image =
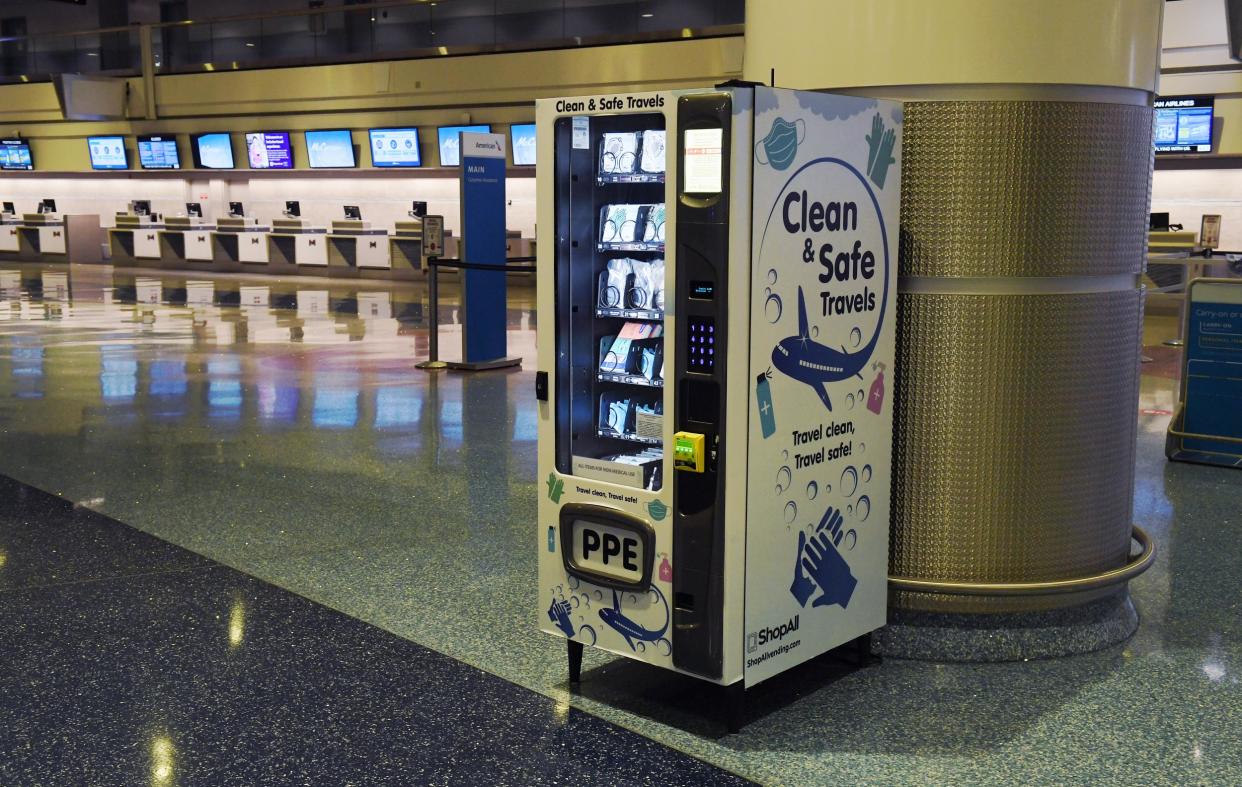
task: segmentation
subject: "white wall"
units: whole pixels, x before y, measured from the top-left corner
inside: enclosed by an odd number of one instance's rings
[[[1203,214],[1218,214],[1222,216],[1220,249],[1232,251],[1242,251],[1242,169],[1221,169],[1217,170],[1161,170],[1154,173],[1153,181],[1152,212],[1169,211],[1171,223],[1181,223],[1187,231],[1198,232]]]
[[[61,213],[98,213],[104,226],[113,226],[116,211],[125,211],[132,199],[150,199],[154,210],[171,215],[184,214],[184,202],[202,202],[206,216],[213,219],[227,214],[228,201],[244,201],[247,212],[265,222],[281,216],[286,200],[300,200],[303,217],[317,224],[328,224],[331,220],[343,218],[342,205],[359,205],[364,219],[379,227],[391,229],[396,221],[406,219],[413,200],[427,201],[429,213],[445,215],[447,229],[460,234],[458,179],[454,178],[410,178],[354,176],[329,177],[271,176],[229,179],[201,177],[107,177],[103,176],[7,177],[0,181],[0,200],[15,201],[18,212],[31,212],[43,197],[54,198]],[[506,220],[508,229],[521,231],[523,237],[534,237],[535,209],[535,178],[517,177],[507,179],[508,206]]]

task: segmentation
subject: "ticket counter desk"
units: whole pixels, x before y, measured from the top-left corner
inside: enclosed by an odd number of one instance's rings
[[[290,271],[301,275],[331,275],[328,248],[328,228],[312,225],[306,220],[298,218],[274,219],[269,237],[269,269],[273,272]],[[345,265],[337,265],[338,269],[346,269]]]
[[[108,230],[109,246],[113,260],[145,260],[158,261],[162,259],[160,234],[164,228],[158,216],[140,215],[119,212],[115,217],[115,226]]]
[[[200,217],[185,216],[181,217],[166,217],[164,224],[165,228],[161,235],[161,251],[163,259],[185,260],[196,269],[213,263],[216,257],[214,225],[206,222]]]
[[[73,215],[26,213],[19,218],[13,214],[6,214],[0,226],[0,261],[23,261],[97,263],[102,260],[102,246],[103,238],[98,215],[85,214]]]
[[[217,221],[215,236],[216,261],[223,263],[225,268],[229,270],[248,269],[253,268],[261,271],[269,265],[270,259],[268,234],[270,230],[270,226],[260,225],[254,217],[225,217]]]

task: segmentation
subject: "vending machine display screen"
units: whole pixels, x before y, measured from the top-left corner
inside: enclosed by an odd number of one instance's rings
[[[722,156],[723,130],[719,128],[688,129],[684,132],[683,183],[683,190],[688,193],[703,194],[713,194],[720,193],[722,189]]]

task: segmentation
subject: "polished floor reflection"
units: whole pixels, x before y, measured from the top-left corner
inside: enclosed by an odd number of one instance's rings
[[[419,286],[146,274],[95,268],[25,266],[0,278],[0,472],[512,682],[757,781],[768,783],[1236,783],[1242,780],[1242,692],[1237,675],[1242,666],[1242,549],[1242,474],[1228,469],[1165,464],[1162,437],[1176,399],[1178,355],[1159,342],[1177,327],[1168,316],[1150,319],[1141,395],[1136,518],[1162,549],[1157,566],[1132,585],[1143,623],[1138,635],[1123,645],[1087,656],[1028,664],[942,665],[895,661],[853,674],[819,663],[761,686],[745,733],[728,736],[710,711],[714,698],[697,682],[589,652],[581,694],[567,694],[563,646],[535,631],[534,559],[530,530],[536,511],[533,291],[514,287],[509,310],[511,352],[527,359],[522,369],[469,376],[415,370],[427,353],[426,292]],[[447,357],[459,343],[453,287],[446,287],[441,345]]]

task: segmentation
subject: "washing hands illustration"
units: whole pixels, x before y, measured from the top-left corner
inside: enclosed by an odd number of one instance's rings
[[[847,607],[858,582],[838,549],[844,535],[842,528],[844,518],[838,510],[830,505],[810,539],[800,531],[793,582],[789,590],[804,608],[818,586],[821,594],[811,605],[815,607],[837,604],[843,608]]]
[[[873,117],[871,133],[865,136],[868,146],[868,156],[867,171],[871,179],[878,187],[883,188],[885,184],[888,168],[896,161],[892,154],[896,139],[895,130],[891,129],[885,130],[885,123],[878,112]]]
[[[568,637],[572,638],[575,632],[573,624],[571,620],[571,605],[566,599],[554,599],[551,604],[548,611],[549,619]]]

